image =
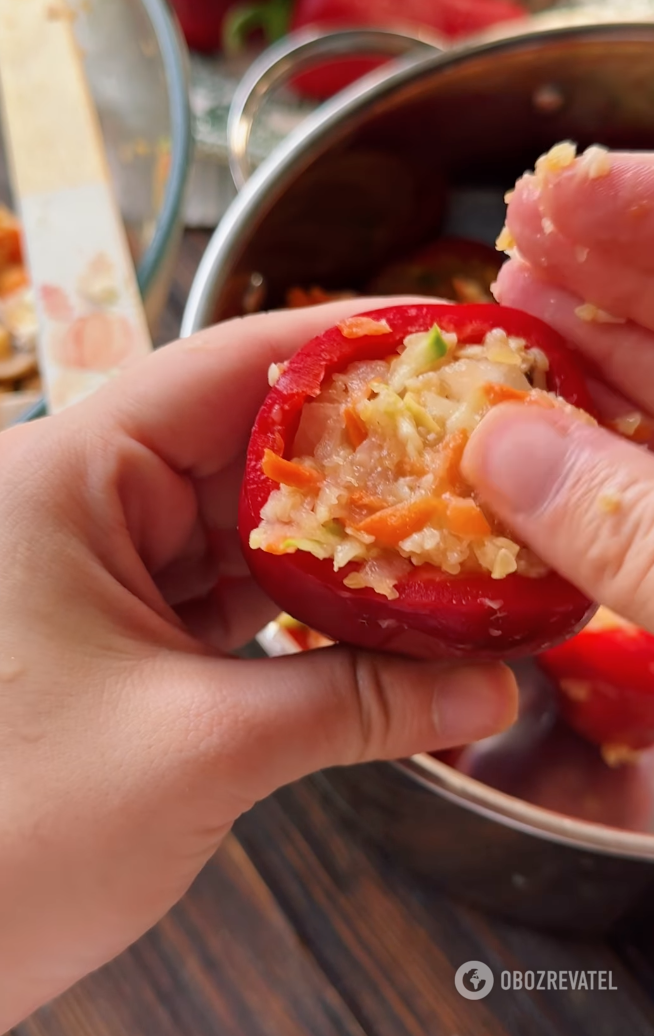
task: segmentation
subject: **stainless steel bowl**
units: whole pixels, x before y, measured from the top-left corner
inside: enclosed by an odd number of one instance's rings
[[[503,223],[503,193],[539,154],[561,139],[632,149],[654,149],[654,22],[603,21],[579,11],[540,18],[510,35],[490,37],[442,54],[415,55],[394,71],[376,74],[323,107],[250,177],[210,243],[190,295],[183,328],[186,334],[246,308],[252,272],[266,287],[266,306],[279,306],[289,285],[315,283],[334,288],[360,287],[390,258],[435,236],[443,226],[490,240]],[[324,778],[334,800],[377,840],[456,894],[511,917],[541,925],[587,931],[602,930],[636,907],[654,882],[654,785],[651,753],[633,767],[609,770],[594,751],[558,725],[551,709],[552,698],[532,664],[519,667],[523,704],[522,719],[510,734],[469,749],[457,761],[421,756],[395,764],[379,764],[329,773]],[[243,169],[253,97],[266,91],[251,80],[237,101],[234,122],[235,163]],[[296,67],[283,49],[257,70],[265,88]],[[325,45],[304,40],[305,49],[325,51]]]

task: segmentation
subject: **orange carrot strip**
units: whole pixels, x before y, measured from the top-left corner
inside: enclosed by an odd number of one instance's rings
[[[357,412],[353,407],[347,407],[343,412],[343,417],[346,430],[352,446],[355,450],[365,441],[368,435],[367,427]]]
[[[486,383],[483,387],[484,393],[489,403],[493,406],[505,402],[526,402],[529,393],[506,385],[494,383]]]
[[[406,458],[399,463],[397,470],[398,476],[402,478],[422,478],[429,473],[427,468],[420,459],[414,460]]]
[[[445,504],[441,499],[430,497],[404,502],[388,507],[365,519],[356,526],[357,530],[374,537],[379,544],[386,547],[397,547],[400,542],[409,536],[421,530],[434,515],[445,512]]]
[[[285,547],[283,543],[267,543],[264,548],[265,552],[277,556],[283,556],[289,553],[289,550]]]
[[[355,316],[341,321],[337,326],[343,336],[352,339],[373,335],[383,335],[391,333],[391,329],[386,320],[378,321],[366,316]]]
[[[463,455],[468,439],[468,434],[464,429],[446,436],[440,445],[438,453],[442,463],[441,476],[448,487],[454,488],[461,483],[460,467]]]
[[[388,505],[382,498],[370,495],[360,490],[354,490],[350,495],[349,502],[351,506],[359,508],[377,511],[385,509]]]
[[[447,499],[446,525],[453,534],[466,538],[478,538],[490,535],[492,531],[491,527],[480,507],[471,498],[451,497]]]
[[[549,409],[557,407],[556,401],[543,392],[533,390],[528,392],[505,385],[493,383],[486,383],[482,388],[491,406],[506,402],[519,402],[531,406],[538,406]]]
[[[298,463],[286,460],[276,454],[271,450],[265,449],[262,465],[263,473],[272,480],[281,484],[300,489],[316,490],[323,480],[319,473]]]

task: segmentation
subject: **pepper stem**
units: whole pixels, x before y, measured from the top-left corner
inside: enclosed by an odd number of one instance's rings
[[[237,54],[243,51],[250,36],[255,32],[259,31],[263,33],[266,43],[270,44],[280,39],[289,32],[293,0],[264,0],[260,2],[240,4],[231,9],[225,21],[223,31],[223,46],[226,54]]]

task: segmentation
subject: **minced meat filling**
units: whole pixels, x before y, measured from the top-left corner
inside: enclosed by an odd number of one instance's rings
[[[350,588],[370,587],[391,599],[397,596],[396,584],[415,567],[430,564],[451,575],[483,572],[498,580],[514,572],[537,578],[547,571],[541,561],[507,532],[479,501],[460,473],[460,461],[469,435],[492,405],[508,400],[568,406],[546,391],[547,358],[539,349],[527,349],[524,340],[510,337],[500,328],[490,331],[478,345],[459,345],[456,336],[436,328],[406,337],[402,351],[386,360],[356,362],[329,379],[318,397],[304,405],[289,461],[266,450],[263,472],[279,483],[262,510],[260,526],[251,533],[250,546],[279,554],[307,551],[321,559],[331,559],[336,572],[354,561],[360,566],[343,578]]]

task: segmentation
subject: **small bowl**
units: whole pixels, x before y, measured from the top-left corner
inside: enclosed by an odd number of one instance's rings
[[[89,84],[98,111],[115,192],[123,217],[150,328],[155,335],[157,322],[165,304],[174,270],[183,226],[183,202],[191,155],[191,124],[188,98],[187,53],[177,26],[164,0],[91,0],[76,7],[75,30],[83,55]],[[4,155],[0,151],[0,198],[11,207],[11,193]],[[36,416],[45,411],[41,400],[23,419]]]

